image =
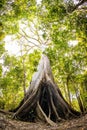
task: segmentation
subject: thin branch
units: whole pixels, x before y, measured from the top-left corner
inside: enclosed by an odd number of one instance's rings
[[[38,42],[39,40],[42,45],[43,41],[41,39],[39,34],[38,33],[37,28],[34,22],[33,23],[35,28],[35,32],[37,33],[34,34],[38,36]]]
[[[43,43],[43,42],[40,37],[40,35],[39,35],[37,30],[38,30],[35,23],[34,22],[33,20],[32,23],[34,26],[34,27],[33,29],[31,25],[29,28],[30,30],[33,34],[38,36],[38,39],[33,39],[36,40],[41,44]],[[30,37],[27,35],[27,36],[32,39],[34,38]],[[22,23],[25,24],[27,27],[27,24],[26,23]]]
[[[21,29],[25,36],[38,42],[41,44],[41,41],[33,37],[31,37],[28,35],[26,33],[23,29]]]
[[[27,51],[26,49],[26,53],[23,55],[27,55],[29,51],[33,49],[35,46],[31,46]],[[25,56],[25,58],[24,61],[26,58]]]
[[[29,42],[39,48],[40,48],[39,45],[38,45],[31,41],[26,37],[20,33],[19,34],[23,37]]]
[[[50,38],[48,37],[44,43],[46,45],[47,45]]]

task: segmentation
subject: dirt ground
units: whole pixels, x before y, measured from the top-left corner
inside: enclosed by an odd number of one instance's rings
[[[57,124],[56,126],[50,126],[45,123],[38,122],[36,123],[24,122],[16,120],[13,120],[9,117],[4,114],[0,113],[0,130],[87,130],[87,113],[86,115],[81,117],[77,119],[69,120],[58,123]]]

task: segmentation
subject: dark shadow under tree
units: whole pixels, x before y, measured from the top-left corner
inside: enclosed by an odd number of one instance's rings
[[[54,124],[60,121],[65,119],[69,119],[75,117],[80,116],[80,113],[75,110],[67,103],[63,97],[61,92],[57,85],[56,84],[53,77],[50,65],[49,59],[44,55],[42,55],[42,56],[37,69],[37,72],[33,75],[31,83],[27,91],[26,95],[19,105],[15,110],[14,108],[14,114],[13,118],[15,118],[26,121],[30,121],[34,122],[38,120],[40,120],[44,122],[46,122],[51,125],[56,125]]]

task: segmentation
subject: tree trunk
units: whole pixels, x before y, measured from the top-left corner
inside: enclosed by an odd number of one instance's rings
[[[67,88],[68,99],[70,106],[71,104],[71,99],[69,87],[69,80],[70,78],[68,74],[66,81],[67,80],[66,82]]]
[[[84,113],[84,108],[83,104],[81,100],[80,92],[78,91],[79,90],[74,87],[76,93],[76,97],[78,102],[81,113]]]
[[[32,80],[30,86],[27,91],[26,94],[26,95],[19,105],[14,111],[14,119],[15,117],[21,120],[28,121],[32,121],[34,122],[39,119],[40,120],[46,122],[51,125],[55,125],[55,122],[61,121],[62,120],[71,118],[76,117],[80,115],[80,113],[76,111],[67,103],[63,97],[61,92],[57,85],[56,84],[53,77],[50,65],[49,59],[44,55],[42,55],[42,57],[39,63],[37,70],[37,72],[33,75]]]

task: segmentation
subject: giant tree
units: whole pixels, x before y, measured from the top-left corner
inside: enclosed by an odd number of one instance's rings
[[[39,46],[36,48],[41,50],[41,48],[44,45],[48,46],[47,50],[44,50],[44,53],[48,55],[50,57],[51,63],[55,77],[56,81],[60,81],[61,83],[59,84],[63,91],[64,83],[66,86],[67,90],[66,94],[68,94],[69,95],[65,98],[69,100],[67,100],[71,105],[68,104],[63,97],[59,89],[56,85],[52,74],[49,61],[47,57],[45,56],[42,57],[39,67],[38,66],[39,69],[36,74],[33,78],[31,82],[30,87],[25,96],[18,107],[14,110],[15,112],[14,117],[16,117],[23,120],[34,120],[37,118],[44,120],[51,124],[54,122],[59,121],[62,119],[66,119],[80,114],[71,107],[72,103],[71,104],[72,94],[72,90],[73,86],[72,82],[77,83],[76,81],[78,76],[76,74],[82,73],[81,69],[85,66],[86,60],[84,57],[84,63],[83,63],[81,58],[83,50],[87,49],[86,48],[85,43],[87,33],[86,32],[86,24],[85,24],[87,19],[85,11],[86,11],[86,7],[82,4],[86,2],[86,0],[79,1],[79,3],[75,4],[74,2],[66,1],[54,0],[56,1],[50,0],[42,0],[41,4],[37,5],[35,1],[31,2],[32,1],[17,1],[15,0],[14,2],[8,3],[10,7],[10,10],[7,9],[7,12],[2,13],[3,11],[1,13],[2,22],[6,28],[5,32],[9,32],[10,34],[18,32],[17,35],[21,40],[20,36],[21,37],[27,39],[26,42],[27,42],[26,46],[30,46],[32,42],[33,41],[28,39],[33,39],[36,41],[38,40],[40,44],[39,45],[35,43],[31,45]],[[32,23],[36,22],[34,25],[36,24],[36,30],[33,31],[38,37],[37,38],[39,39],[37,39],[31,35],[28,35],[22,28],[21,33],[20,33],[18,25],[18,21],[22,21],[26,23],[27,20],[29,24],[32,20]],[[73,40],[77,40],[78,44],[78,45],[72,46],[74,45],[69,43]],[[22,54],[22,61],[24,69],[24,77],[25,75],[25,69],[24,62],[25,58]],[[79,45],[83,45],[82,46],[82,50],[80,52],[79,49]],[[38,31],[42,33],[39,37],[38,35]],[[45,40],[40,40],[41,36]],[[83,53],[83,58],[85,55],[85,53]],[[77,59],[77,58],[79,54],[79,59]],[[78,89],[74,87],[76,91]],[[46,103],[47,107],[46,109],[45,105]],[[32,29],[30,28],[31,32],[32,32]],[[5,4],[7,4],[6,1]],[[11,22],[14,21],[13,23]],[[81,63],[80,65],[78,64]]]

